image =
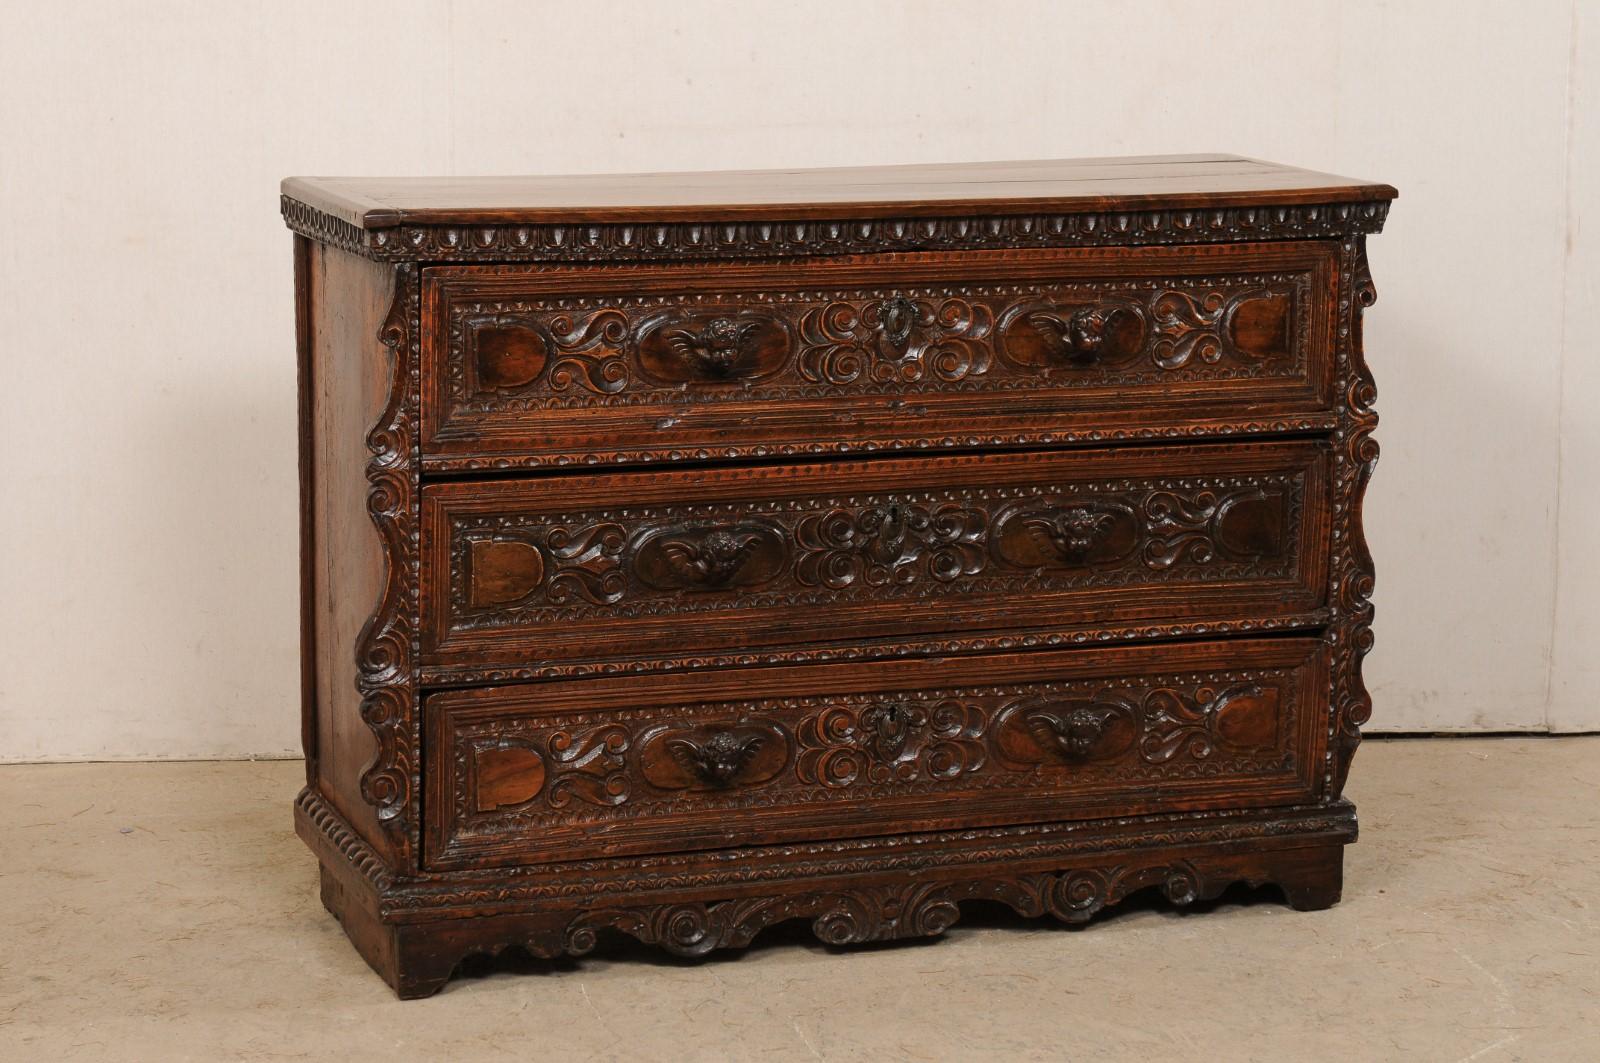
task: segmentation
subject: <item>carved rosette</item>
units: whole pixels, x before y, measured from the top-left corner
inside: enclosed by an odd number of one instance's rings
[[[410,813],[413,794],[419,792],[416,703],[413,669],[417,653],[414,627],[419,582],[417,541],[419,488],[415,430],[420,380],[417,345],[420,332],[419,287],[415,265],[397,265],[394,301],[376,340],[390,352],[390,394],[384,412],[366,440],[373,455],[367,467],[367,509],[384,543],[386,576],[380,602],[358,638],[355,650],[362,719],[376,738],[377,752],[361,776],[361,795],[375,807],[379,821],[402,857],[410,854],[417,826]]]

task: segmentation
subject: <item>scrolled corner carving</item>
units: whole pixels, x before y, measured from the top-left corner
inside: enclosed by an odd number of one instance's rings
[[[1363,311],[1375,303],[1377,295],[1368,264],[1363,236],[1353,236],[1342,243],[1340,353],[1342,396],[1341,424],[1334,434],[1334,482],[1339,536],[1330,568],[1334,620],[1325,634],[1331,657],[1330,703],[1331,728],[1325,798],[1336,801],[1342,793],[1355,752],[1361,741],[1361,728],[1371,718],[1372,700],[1363,678],[1363,661],[1375,642],[1373,634],[1375,570],[1364,532],[1363,509],[1365,496],[1380,450],[1373,435],[1379,420],[1374,408],[1378,392],[1364,354]]]
[[[627,757],[633,745],[632,736],[628,728],[619,724],[604,724],[576,733],[565,730],[556,731],[545,740],[543,762],[546,769],[545,799],[551,808],[564,808],[576,799],[599,806],[616,806],[628,801],[631,791],[631,780],[626,769]]]
[[[628,387],[631,376],[624,350],[628,340],[630,323],[626,315],[614,308],[604,308],[580,317],[563,313],[549,321],[551,351],[546,376],[552,390],[558,392],[580,389],[599,395],[615,395]]]
[[[412,684],[414,660],[412,603],[417,585],[416,552],[418,479],[415,442],[417,397],[419,388],[417,340],[420,310],[417,266],[405,263],[396,266],[393,302],[375,339],[389,352],[390,388],[385,409],[366,439],[372,456],[365,472],[368,483],[367,508],[384,546],[385,576],[380,602],[358,636],[355,649],[361,718],[376,739],[377,751],[360,778],[360,791],[402,858],[410,854],[415,826],[409,812],[419,782],[413,733],[416,721],[416,694]]]

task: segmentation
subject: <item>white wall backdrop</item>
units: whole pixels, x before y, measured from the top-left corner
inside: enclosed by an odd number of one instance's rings
[[[1366,510],[1379,570],[1377,648],[1368,661],[1377,730],[1600,728],[1600,234],[1600,5],[1586,0],[1214,3],[809,2],[548,3],[432,0],[95,3],[0,1],[0,760],[287,754],[297,750],[296,461],[290,238],[277,216],[277,180],[289,174],[574,172],[818,165],[1227,150],[1396,184],[1403,194],[1370,254],[1380,295],[1366,332],[1380,387],[1382,457]]]

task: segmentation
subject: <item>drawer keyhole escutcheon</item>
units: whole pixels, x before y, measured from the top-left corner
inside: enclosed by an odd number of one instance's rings
[[[862,722],[870,737],[870,748],[880,761],[891,764],[898,760],[905,750],[913,730],[919,724],[921,716],[901,701],[889,701],[870,708],[862,715]]]
[[[918,315],[917,303],[903,296],[896,296],[883,300],[879,308],[879,326],[885,338],[892,347],[903,353],[907,346]]]

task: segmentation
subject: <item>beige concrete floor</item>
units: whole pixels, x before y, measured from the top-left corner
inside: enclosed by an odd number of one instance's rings
[[[454,980],[437,998],[401,1004],[365,966],[317,902],[314,862],[290,830],[290,803],[301,776],[298,762],[0,767],[0,1060],[17,1061],[293,1059],[559,1060],[580,1059],[972,1059],[1507,1060],[1600,1059],[1600,738],[1369,741],[1359,754],[1350,789],[1362,810],[1363,839],[1349,851],[1344,903],[1327,913],[1293,914],[1263,890],[1185,912],[1138,901],[1079,930],[997,916],[964,922],[939,941],[836,952],[780,927],[742,956],[687,966],[640,948]]]

